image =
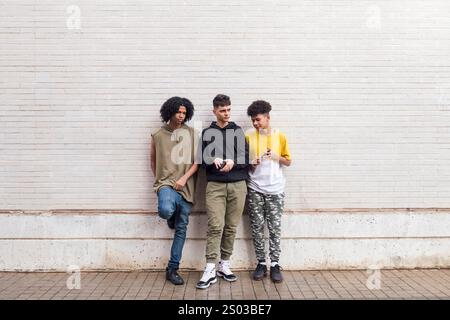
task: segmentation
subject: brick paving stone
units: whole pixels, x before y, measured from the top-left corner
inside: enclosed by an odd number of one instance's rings
[[[218,277],[216,283],[211,285],[206,291],[207,291],[207,299],[210,300],[218,300],[220,296],[220,291],[219,293],[220,287],[220,285],[221,281],[225,281]]]
[[[235,273],[238,278],[236,282],[231,286],[231,290],[230,295],[231,293],[231,299],[236,300],[242,300],[243,298],[242,278],[248,276],[247,273],[248,272],[235,272]]]
[[[291,295],[292,300],[293,299],[303,299],[305,298],[301,291],[299,287],[300,284],[295,279],[292,271],[285,271],[284,274],[284,281]]]
[[[250,272],[242,272],[241,280],[243,296],[243,299],[248,300],[254,300],[258,297],[256,297],[256,293],[254,287],[254,282],[251,278],[251,276]]]
[[[419,299],[441,299],[450,300],[450,273],[448,269],[415,269],[411,270],[381,270],[381,287],[373,289],[367,286],[367,281],[370,274],[364,270],[284,271],[284,281],[279,284],[272,283],[269,277],[259,281],[252,281],[251,271],[237,271],[238,280],[232,284],[221,279],[206,290],[196,290],[195,286],[201,275],[199,271],[180,271],[186,283],[181,286],[175,286],[165,280],[165,272],[152,271],[130,272],[81,272],[81,288],[71,290],[67,287],[68,273],[34,273],[0,272],[0,299],[35,300],[115,300],[122,299],[181,300],[224,299],[228,300],[281,299]]]
[[[184,300],[195,300],[195,296],[196,290],[197,290],[195,286],[198,280],[196,272],[188,272],[188,274],[186,277],[184,297]]]
[[[231,300],[232,296],[231,295],[231,288],[235,286],[240,285],[236,281],[232,283],[219,279],[218,285],[219,291],[218,298],[222,299]]]
[[[261,281],[251,281],[250,279],[250,285],[253,284],[253,287],[255,295],[257,300],[268,299],[269,299],[269,297],[267,293],[265,288],[264,281],[267,281],[267,279],[265,279]]]

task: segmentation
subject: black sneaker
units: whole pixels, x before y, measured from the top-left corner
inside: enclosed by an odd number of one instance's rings
[[[177,285],[183,285],[184,283],[184,281],[180,275],[178,274],[177,269],[172,269],[166,268],[166,280],[170,281],[172,284]]]
[[[270,268],[270,276],[272,281],[276,283],[280,283],[284,280],[283,279],[281,272],[280,267],[278,264],[273,267]]]
[[[174,214],[168,219],[167,220],[167,224],[170,229],[175,229],[175,214]]]
[[[258,281],[262,280],[263,278],[267,276],[267,266],[264,264],[258,263],[258,264],[254,272],[253,273],[253,280]]]

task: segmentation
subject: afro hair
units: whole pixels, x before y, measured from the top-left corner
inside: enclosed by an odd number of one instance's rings
[[[163,122],[168,122],[172,117],[174,115],[179,111],[180,106],[184,106],[187,112],[184,122],[186,122],[192,119],[194,112],[194,107],[192,103],[189,99],[176,96],[170,98],[166,101],[164,103],[161,107],[160,112],[161,118]]]

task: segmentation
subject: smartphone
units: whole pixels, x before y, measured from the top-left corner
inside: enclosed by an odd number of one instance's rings
[[[227,161],[224,160],[220,166],[219,169],[222,169],[226,166],[227,162]]]

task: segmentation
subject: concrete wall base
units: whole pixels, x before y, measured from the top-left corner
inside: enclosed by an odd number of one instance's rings
[[[285,270],[396,268],[450,268],[450,209],[328,209],[324,210],[287,211],[283,218],[282,257],[280,262]],[[0,271],[65,271],[74,264],[82,270],[119,270],[164,269],[168,260],[173,232],[155,213],[139,211],[65,211],[0,211]],[[185,269],[202,270],[205,262],[204,254],[206,227],[206,214],[192,213],[181,267]],[[254,269],[255,259],[249,229],[249,218],[245,214],[238,230],[231,266],[236,269]]]

